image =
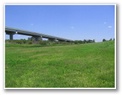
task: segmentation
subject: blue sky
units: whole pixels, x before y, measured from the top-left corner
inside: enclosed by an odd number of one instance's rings
[[[5,26],[26,30],[32,31],[35,32],[42,33],[54,36],[65,38],[73,40],[96,39],[94,40],[97,41],[97,42],[102,41],[103,38],[107,39],[114,38],[115,28],[115,6],[113,5],[5,5]],[[14,35],[14,39],[27,39],[28,37],[29,36],[17,35],[18,34]],[[6,39],[10,38],[8,37],[10,36],[6,35]]]

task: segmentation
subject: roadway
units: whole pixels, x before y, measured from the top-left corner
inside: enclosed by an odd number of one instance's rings
[[[59,41],[63,41],[70,42],[74,40],[72,40],[63,38],[49,35],[35,32],[25,30],[17,29],[18,28],[5,27],[5,30],[6,34],[10,35],[10,40],[13,40],[13,36],[14,34],[18,34],[23,35],[32,36],[32,39],[33,37],[36,41],[41,40],[43,39],[41,38],[47,38],[49,40],[54,41],[58,40]]]

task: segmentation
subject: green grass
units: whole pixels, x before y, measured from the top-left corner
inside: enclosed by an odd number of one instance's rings
[[[74,45],[54,46],[41,47],[37,45],[22,45],[6,44],[5,53],[5,87],[7,88],[20,87],[25,88],[23,87],[36,88],[34,87],[43,88],[66,88],[64,87],[73,88],[88,88],[86,87],[95,88],[114,88],[115,86],[115,78],[114,71],[115,67],[114,58],[114,42],[112,41],[108,41],[110,42],[106,42],[87,44]]]

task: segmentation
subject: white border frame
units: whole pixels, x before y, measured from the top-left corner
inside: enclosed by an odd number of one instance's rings
[[[64,3],[58,4],[60,3],[56,3],[52,4],[54,3],[50,4],[49,3],[35,4],[25,4],[27,3],[23,4],[19,3],[21,4],[16,3],[18,4],[14,3],[15,4],[11,3],[10,4],[8,3],[6,4],[4,4],[4,32],[5,30],[5,5],[29,5],[27,6],[32,5],[70,5],[68,6],[73,5],[85,5],[83,6],[88,5],[114,5],[114,11],[115,9],[114,13],[115,11],[114,16],[114,29],[115,27],[114,31],[115,43],[114,47],[115,47],[114,51],[115,55],[114,54],[115,62],[114,60],[115,64],[114,62],[115,69],[115,73],[114,71],[115,76],[114,79],[115,79],[114,83],[115,87],[113,88],[93,88],[95,87],[91,88],[23,88],[25,87],[21,88],[6,88],[5,85],[5,47],[4,50],[4,89],[24,89],[22,90],[27,89],[47,89],[45,90],[52,89],[56,89],[54,90],[59,89],[64,89],[62,90],[66,89],[68,90],[69,89],[116,89],[116,82],[117,84],[116,80],[117,82],[116,77],[116,64],[117,66],[116,61],[116,18],[117,20],[116,15],[116,10],[117,12],[116,8],[116,4],[115,3],[111,4],[107,3],[109,4],[105,3],[107,4],[101,4],[97,3],[99,4],[93,4],[95,3],[91,4],[87,3],[89,4],[81,4],[75,3],[77,4],[70,3],[72,4],[67,3],[63,4]],[[5,32],[4,34],[4,42],[5,40]],[[4,44],[5,46],[5,41]]]

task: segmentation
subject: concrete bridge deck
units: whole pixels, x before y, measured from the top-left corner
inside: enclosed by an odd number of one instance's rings
[[[6,34],[10,35],[10,40],[13,40],[13,36],[14,34],[18,34],[23,35],[32,36],[33,39],[37,41],[40,40],[42,40],[42,38],[46,38],[51,41],[56,41],[56,40],[60,41],[64,41],[69,42],[74,41],[72,40],[67,39],[54,36],[44,34],[40,33],[33,32],[25,30],[18,29],[9,27],[5,27],[5,30]]]

